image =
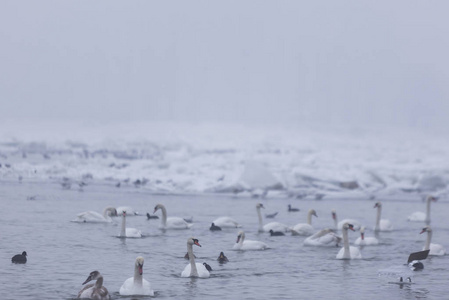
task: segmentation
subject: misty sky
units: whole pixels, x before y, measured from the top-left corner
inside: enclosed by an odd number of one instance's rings
[[[131,120],[217,121],[258,122],[302,121],[329,124],[383,124],[434,128],[449,124],[449,1],[259,1],[28,1],[2,0],[0,10],[0,98],[3,118],[22,119],[66,119],[118,121]]]

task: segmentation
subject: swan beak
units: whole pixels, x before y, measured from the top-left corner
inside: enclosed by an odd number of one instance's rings
[[[199,243],[198,241],[194,241],[194,244],[200,247],[202,247]]]
[[[336,218],[336,213],[332,213],[332,217],[334,221]]]
[[[348,224],[350,230],[355,231],[352,224]]]
[[[156,207],[153,212],[154,215],[157,211],[158,210],[157,207]]]
[[[143,273],[143,266],[139,264],[138,266],[139,274],[142,275]]]
[[[83,285],[92,280],[92,276],[91,275],[89,276],[88,277],[82,284]]]
[[[423,228],[421,232],[419,233],[421,234],[427,231],[427,228]]]

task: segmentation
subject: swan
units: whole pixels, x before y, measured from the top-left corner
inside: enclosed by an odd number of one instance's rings
[[[362,235],[356,239],[354,243],[356,245],[364,246],[369,245],[378,245],[379,243],[378,239],[374,237],[365,237],[364,232],[365,234],[365,227],[361,227],[360,231],[360,235]]]
[[[258,241],[249,240],[245,240],[245,234],[243,231],[239,231],[236,243],[233,247],[234,250],[264,250],[268,248],[268,247],[265,243]]]
[[[311,236],[307,237],[304,241],[303,244],[307,246],[336,246],[340,243],[342,238],[336,235],[332,229],[327,228],[319,231]]]
[[[340,250],[336,256],[337,259],[361,259],[362,257],[361,253],[357,247],[351,246],[349,244],[348,233],[348,229],[354,231],[353,225],[348,223],[345,223],[342,228],[342,232],[343,238],[344,247],[340,249]]]
[[[389,219],[381,219],[382,202],[377,202],[374,206],[374,208],[377,208],[377,212],[376,223],[374,230],[375,232],[384,231],[392,231],[393,229],[393,227]]]
[[[26,251],[23,251],[22,254],[18,254],[12,257],[11,261],[13,262],[11,263],[24,264],[27,262],[27,257],[26,259],[27,254]]]
[[[117,216],[117,210],[113,207],[106,207],[103,212],[103,216],[97,212],[93,211],[88,211],[78,214],[76,219],[71,221],[73,222],[84,223],[103,223],[112,222],[112,220],[111,216]]]
[[[354,230],[358,230],[361,228],[361,224],[357,220],[351,219],[345,219],[339,222],[338,221],[337,214],[335,209],[333,209],[332,212],[332,217],[334,221],[334,225],[336,230],[341,230],[344,224],[347,223],[352,224],[354,229]]]
[[[177,217],[171,217],[167,218],[167,212],[165,206],[161,204],[157,204],[155,207],[153,214],[160,209],[161,209],[162,213],[162,216],[160,228],[163,229],[188,229],[194,224],[187,223],[183,218]]]
[[[131,207],[127,206],[119,206],[121,207],[117,207],[116,209],[119,215],[122,211],[126,211],[129,217],[130,216],[135,216],[140,214]]]
[[[424,247],[423,250],[430,250],[429,253],[429,255],[437,256],[441,256],[446,254],[446,250],[442,245],[438,244],[431,243],[432,234],[432,230],[430,226],[428,225],[425,227],[424,227],[420,233],[421,234],[425,232],[427,232],[427,239]]]
[[[421,211],[415,212],[409,216],[408,217],[408,221],[415,222],[425,222],[428,226],[430,223],[430,210],[431,202],[434,201],[434,202],[437,201],[437,198],[433,196],[429,195],[426,199],[426,213],[420,212]]]
[[[214,220],[213,223],[214,224],[219,227],[224,228],[235,228],[242,227],[238,222],[231,218],[226,216],[222,217],[220,217]]]
[[[258,214],[259,226],[259,232],[270,232],[268,231],[272,230],[275,232],[286,232],[291,230],[288,226],[278,222],[271,222],[267,224],[263,225],[263,221],[260,209],[265,208],[262,203],[258,203],[256,206],[257,214]]]
[[[121,230],[119,236],[119,237],[124,238],[141,238],[142,236],[142,235],[141,231],[135,228],[126,228],[126,218],[127,214],[126,211],[122,211],[122,219]]]
[[[193,245],[197,245],[197,246],[201,247],[198,240],[192,237],[191,237],[187,239],[187,251],[189,255],[189,258],[190,262],[184,269],[181,274],[181,277],[195,277],[206,278],[210,277],[210,273],[209,272],[203,264],[199,263],[195,263],[195,260],[193,252]]]
[[[111,298],[108,291],[106,287],[102,286],[103,284],[103,277],[100,273],[99,271],[94,271],[89,274],[89,275],[87,279],[82,283],[83,285],[92,280],[96,280],[95,284],[91,284],[87,285],[78,293],[78,297],[76,298],[83,298],[99,300],[107,300],[111,299]]]
[[[314,229],[311,224],[312,222],[312,216],[318,217],[317,216],[316,212],[314,209],[310,209],[308,213],[307,219],[307,223],[301,223],[297,224],[291,229],[292,231],[292,235],[309,236],[313,234],[314,233]]]
[[[143,272],[144,258],[140,256],[136,258],[134,272],[134,276],[129,278],[124,282],[119,291],[120,295],[145,295],[154,296],[154,292],[151,288],[150,283],[142,277]]]

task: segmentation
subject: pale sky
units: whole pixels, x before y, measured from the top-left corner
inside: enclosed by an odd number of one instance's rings
[[[315,122],[327,124],[383,124],[416,128],[435,128],[449,125],[449,1],[263,1],[259,0],[237,1],[59,1],[28,1],[2,0],[0,7],[0,98],[3,118],[18,119],[64,119],[117,121],[140,120],[253,122]]]

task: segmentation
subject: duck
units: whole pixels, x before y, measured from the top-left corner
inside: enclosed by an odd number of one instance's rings
[[[282,232],[280,232],[276,231],[276,232],[271,229],[270,228],[269,234],[270,232],[270,236],[284,236],[286,235]]]
[[[256,206],[256,210],[258,215],[259,225],[259,232],[268,232],[272,230],[276,232],[285,232],[290,231],[290,229],[287,225],[277,222],[271,222],[267,224],[263,225],[263,221],[260,209],[262,208],[266,209],[265,208],[262,203],[257,203]]]
[[[163,229],[189,229],[191,228],[193,224],[187,223],[183,218],[177,217],[171,217],[167,218],[167,211],[164,205],[162,204],[157,204],[154,209],[154,210],[153,214],[157,212],[160,209],[162,212],[162,216],[160,228]]]
[[[203,264],[208,271],[211,272],[212,270],[211,266],[205,262],[203,262]]]
[[[103,286],[103,276],[101,275],[99,271],[92,271],[89,275],[87,279],[82,283],[83,285],[90,281],[95,280],[96,280],[95,284],[91,284],[87,285],[82,289],[80,291],[77,298],[89,299],[102,300],[110,300],[111,298],[108,291],[106,287]]]
[[[225,263],[229,261],[227,257],[225,256],[224,252],[220,252],[219,257],[218,256],[217,261],[219,261],[219,263]]]
[[[333,230],[329,228],[325,228],[308,237],[304,240],[303,244],[307,246],[338,246],[341,241],[342,238],[335,234],[334,230]]]
[[[189,258],[190,262],[184,269],[181,274],[181,277],[192,277],[209,278],[210,274],[206,267],[202,264],[200,263],[196,263],[195,260],[193,253],[193,245],[195,245],[201,247],[200,243],[199,245],[199,240],[193,237],[191,237],[187,239],[187,251],[189,255]]]
[[[340,249],[336,256],[337,259],[349,260],[350,259],[361,259],[362,257],[360,250],[356,247],[352,246],[349,245],[348,230],[350,230],[354,231],[353,225],[348,223],[345,223],[342,228],[342,232],[343,238],[344,247]]]
[[[237,240],[233,247],[234,250],[264,250],[268,248],[267,244],[263,243],[264,242],[249,240],[245,240],[245,235],[244,231],[239,231],[238,234]]]
[[[352,224],[354,229],[354,230],[358,230],[361,228],[361,224],[359,221],[352,219],[345,219],[339,222],[338,221],[337,214],[335,209],[333,209],[332,212],[332,218],[334,221],[334,225],[336,230],[341,230],[344,224],[347,223]]]
[[[148,213],[145,215],[147,216],[147,220],[154,219],[159,219],[159,217],[155,215],[151,215]]]
[[[122,285],[119,291],[120,295],[126,295],[124,296],[133,295],[143,295],[154,296],[154,292],[151,288],[151,284],[143,278],[143,272],[144,258],[140,256],[136,258],[134,266],[134,276],[127,279]]]
[[[72,220],[72,222],[83,223],[109,223],[113,221],[111,217],[119,215],[117,213],[117,212],[116,208],[112,207],[107,207],[103,210],[103,214],[93,211],[88,211],[78,214],[76,219]]]
[[[314,233],[314,229],[311,224],[312,222],[312,216],[318,217],[317,216],[316,212],[314,209],[310,209],[307,216],[307,223],[300,223],[291,228],[292,234],[292,235],[309,236],[313,234]]]
[[[214,220],[213,223],[216,227],[217,226],[221,228],[237,228],[242,227],[239,223],[232,218],[231,217],[223,216]]]
[[[142,236],[142,235],[141,231],[135,228],[126,228],[126,218],[127,214],[126,211],[122,211],[122,219],[121,230],[119,236],[121,238],[141,238]]]
[[[415,212],[408,216],[407,220],[413,222],[424,222],[428,225],[429,225],[431,221],[430,214],[430,210],[431,202],[436,202],[438,198],[431,195],[430,195],[426,197],[426,213],[418,211],[419,212]]]
[[[288,212],[297,212],[301,210],[297,208],[292,208],[290,204],[288,204]]]
[[[13,256],[11,260],[13,262],[11,263],[21,264],[25,264],[27,261],[27,252],[25,251],[23,251],[22,254],[18,254]]]
[[[424,250],[430,250],[428,255],[437,256],[442,256],[446,254],[446,250],[443,246],[439,244],[431,243],[432,235],[432,229],[429,224],[425,227],[424,227],[420,233],[421,234],[425,232],[427,232],[427,237],[425,245],[423,249]]]
[[[382,203],[380,202],[376,202],[374,206],[374,208],[377,208],[377,212],[376,223],[374,230],[375,232],[384,231],[391,231],[393,230],[393,226],[390,220],[386,219],[381,219]]]
[[[212,223],[209,229],[212,231],[220,231],[222,230],[221,227],[217,226],[213,223]]]
[[[371,245],[378,245],[379,243],[378,239],[375,237],[365,237],[365,226],[364,226],[360,228],[360,237],[357,238],[354,243],[356,245],[362,246]]]

